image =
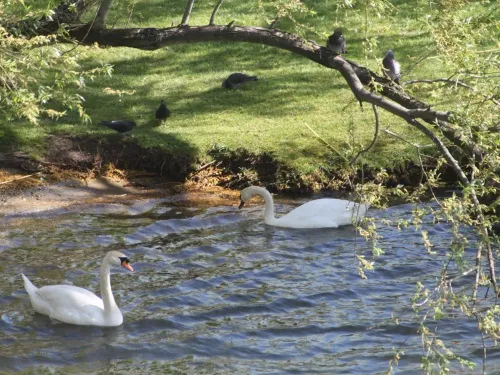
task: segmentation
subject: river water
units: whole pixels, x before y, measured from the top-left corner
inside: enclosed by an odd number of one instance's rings
[[[370,257],[370,247],[351,226],[338,229],[294,230],[264,226],[261,205],[238,210],[235,202],[213,206],[203,201],[189,201],[178,196],[165,199],[148,199],[118,203],[94,204],[25,215],[13,215],[0,219],[0,373],[119,374],[369,374],[386,372],[396,350],[405,352],[393,372],[404,374],[419,374],[423,349],[411,302],[418,279],[431,289],[439,277],[449,239],[448,224],[427,222],[423,226],[435,244],[436,255],[428,255],[419,233],[412,228],[399,231],[396,226],[379,224],[380,245],[386,254],[377,259],[374,271],[367,272],[368,279],[359,278],[354,252]],[[24,272],[36,286],[67,283],[87,288],[99,294],[99,265],[108,250],[121,250],[130,257],[134,270],[115,269],[112,278],[113,293],[124,315],[124,324],[116,328],[82,327],[51,322],[49,318],[34,313],[19,275]],[[483,346],[474,320],[459,317],[438,322],[438,332],[452,350],[477,364],[473,372],[456,367],[460,373],[480,373]],[[390,219],[411,217],[412,205],[400,205],[384,210],[370,209],[368,216]],[[488,369],[500,369],[500,351],[488,343]],[[277,212],[284,213],[302,202],[278,201]]]

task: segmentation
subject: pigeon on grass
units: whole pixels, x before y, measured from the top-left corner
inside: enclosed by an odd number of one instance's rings
[[[222,82],[222,87],[227,89],[231,89],[240,87],[243,83],[251,81],[258,81],[257,76],[252,76],[242,73],[232,73],[232,74],[228,76],[226,80]]]

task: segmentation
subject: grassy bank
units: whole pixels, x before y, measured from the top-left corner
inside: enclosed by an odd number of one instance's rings
[[[215,145],[230,149],[243,148],[255,153],[270,152],[276,159],[303,174],[313,173],[320,167],[350,157],[370,143],[374,130],[373,112],[368,105],[361,110],[340,74],[286,51],[248,43],[230,44],[209,43],[170,46],[156,51],[142,51],[126,48],[78,48],[84,66],[111,64],[115,68],[112,77],[98,77],[79,92],[86,98],[86,110],[93,120],[93,124],[82,124],[76,115],[70,114],[56,122],[44,121],[37,127],[21,121],[0,124],[0,148],[7,150],[21,150],[38,156],[44,152],[43,138],[49,134],[65,133],[98,137],[116,137],[110,130],[97,125],[101,120],[132,119],[139,125],[130,135],[145,147],[162,147],[174,154],[185,155],[204,161],[211,160],[206,152]],[[315,32],[307,31],[303,35],[322,43],[334,27],[343,25],[348,43],[349,58],[376,70],[386,49],[393,48],[405,74],[403,79],[445,77],[447,72],[437,59],[429,59],[420,64],[414,64],[432,49],[430,36],[422,32],[419,23],[410,6],[393,1],[396,10],[387,17],[370,16],[368,28],[363,24],[362,10],[336,13],[327,0],[305,2],[317,11],[317,15],[303,15],[300,21],[314,26]],[[109,24],[133,27],[166,27],[180,22],[184,1],[150,1],[137,3],[130,17],[126,9],[115,9]],[[416,160],[416,150],[405,143],[382,132],[375,147],[363,158],[363,162],[374,168],[393,168]],[[238,24],[264,26],[267,21],[265,10],[256,7],[250,2],[235,0],[223,4],[217,22],[223,24],[235,19]],[[381,127],[389,129],[418,144],[430,143],[395,116],[381,111]],[[260,79],[238,90],[221,89],[221,82],[231,73],[236,71],[257,75]],[[196,3],[190,24],[206,24],[215,1]],[[163,124],[158,126],[153,114],[161,99],[165,99],[173,115]],[[378,38],[378,45],[369,50],[363,43],[366,32]],[[283,21],[279,27],[292,32],[298,31],[291,22]],[[444,107],[450,104],[445,101],[438,103],[424,92],[420,95]]]

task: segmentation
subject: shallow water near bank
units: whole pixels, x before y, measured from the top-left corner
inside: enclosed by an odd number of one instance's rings
[[[230,201],[213,206],[201,201],[186,200],[181,195],[165,199],[147,199],[94,204],[1,218],[0,258],[0,373],[110,373],[267,374],[367,374],[385,372],[397,349],[404,352],[394,372],[403,374],[419,373],[422,354],[421,341],[411,303],[417,280],[431,288],[439,276],[444,258],[442,250],[449,243],[448,224],[426,222],[423,226],[435,244],[436,255],[430,256],[423,245],[421,235],[413,229],[399,230],[394,226],[380,225],[380,245],[386,254],[377,259],[376,268],[365,281],[358,276],[354,252],[369,256],[370,248],[351,226],[334,229],[294,230],[265,226],[262,219],[262,206],[255,206],[240,211]],[[70,283],[99,293],[99,265],[106,251],[123,250],[132,260],[134,273],[116,268],[111,278],[114,295],[124,315],[124,324],[116,328],[82,327],[53,323],[46,317],[34,313],[24,290],[20,274],[25,273],[36,286]],[[474,320],[461,317],[438,322],[440,335],[455,353],[477,363],[475,374],[481,369],[482,345]],[[384,211],[372,209],[368,215],[388,219],[410,218],[412,205],[399,205]],[[500,368],[500,350],[488,348],[488,368]],[[300,201],[277,204],[277,210],[284,214]]]

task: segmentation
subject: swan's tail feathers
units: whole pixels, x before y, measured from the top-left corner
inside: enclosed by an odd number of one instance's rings
[[[34,286],[28,278],[23,274],[21,274],[23,279],[26,292],[30,295],[38,290],[38,288]]]

